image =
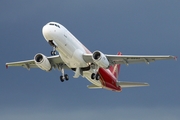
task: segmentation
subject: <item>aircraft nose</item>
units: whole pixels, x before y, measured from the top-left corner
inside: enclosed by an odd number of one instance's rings
[[[42,31],[42,33],[44,37],[47,41],[50,40],[51,40],[51,30],[48,25],[44,25],[46,26],[43,26]]]

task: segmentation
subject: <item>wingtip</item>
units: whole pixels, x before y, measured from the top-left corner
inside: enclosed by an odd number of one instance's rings
[[[174,56],[174,60],[177,61],[177,56]]]
[[[150,86],[149,83],[143,83],[147,86]]]
[[[8,65],[6,63],[6,69],[8,69]]]

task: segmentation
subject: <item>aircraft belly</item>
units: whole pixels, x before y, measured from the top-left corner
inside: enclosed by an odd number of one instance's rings
[[[88,66],[86,62],[84,60],[82,56],[84,53],[84,49],[80,46],[77,45],[79,44],[71,43],[71,42],[69,39],[67,42],[66,38],[63,37],[63,38],[57,40],[55,40],[55,41],[57,45],[56,49],[60,54],[62,58],[62,60],[66,63],[68,67],[73,68],[75,68],[79,67],[79,68],[83,67],[87,67]],[[58,37],[60,38],[60,36]]]
[[[81,49],[76,49],[73,54],[72,59],[74,61],[76,61],[76,64],[72,65],[75,67],[80,67],[78,68],[84,67],[88,67],[88,65],[84,60],[82,56],[84,53]]]
[[[66,40],[67,39],[65,39],[62,37],[63,38],[59,37],[62,39],[57,38],[59,39],[55,40],[55,41],[57,45],[56,49],[59,53],[64,55],[65,56],[70,59],[72,57],[73,53],[74,50],[75,52],[75,48],[73,47],[71,46],[73,45],[68,44]]]

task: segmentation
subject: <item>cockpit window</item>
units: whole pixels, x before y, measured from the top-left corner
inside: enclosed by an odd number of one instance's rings
[[[59,25],[55,24],[55,26],[60,28]]]
[[[58,27],[59,29],[60,27],[60,26],[56,24],[52,23],[48,24],[51,25]]]

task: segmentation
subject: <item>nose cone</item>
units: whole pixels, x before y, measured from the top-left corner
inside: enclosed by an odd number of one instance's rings
[[[49,25],[45,25],[42,29],[42,33],[44,37],[47,41],[50,40],[51,40],[51,28],[50,30]]]

